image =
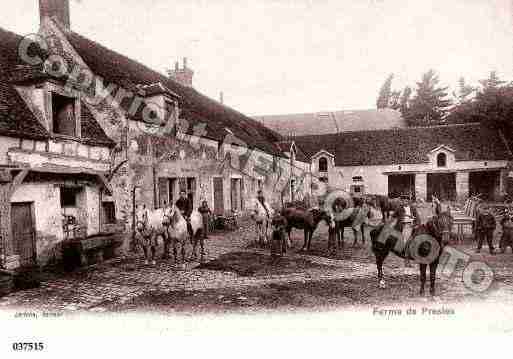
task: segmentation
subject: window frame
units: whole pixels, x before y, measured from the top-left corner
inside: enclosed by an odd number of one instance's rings
[[[329,166],[328,164],[328,160],[327,158],[323,156],[318,159],[318,171],[323,173],[327,173],[328,171]],[[323,164],[322,168],[323,167],[324,169],[324,162],[325,164],[325,169],[324,171],[321,167],[321,160]]]
[[[447,166],[447,154],[443,152],[441,152],[436,155],[436,163],[437,167],[446,168]]]
[[[49,92],[49,129],[51,134],[55,137],[67,139],[78,139],[82,137],[81,130],[81,112],[80,105],[81,103],[79,98],[75,96],[71,96],[62,94],[57,91],[51,90]],[[73,114],[75,122],[74,133],[73,135],[63,133],[55,132],[55,115],[56,117],[55,108],[55,97],[59,97],[64,99],[68,99],[73,102]]]

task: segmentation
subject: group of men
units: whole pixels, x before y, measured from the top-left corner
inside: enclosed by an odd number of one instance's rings
[[[491,212],[489,207],[483,206],[479,211],[476,222],[477,247],[476,252],[479,254],[485,239],[489,248],[490,254],[494,255],[495,251],[493,243],[493,238],[497,223],[495,217]],[[504,254],[508,246],[512,248],[513,252],[513,214],[510,210],[506,210],[504,216],[500,222],[502,229],[502,235],[499,244],[500,252]]]

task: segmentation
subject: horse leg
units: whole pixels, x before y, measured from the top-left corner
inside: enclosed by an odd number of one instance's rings
[[[146,266],[148,263],[148,246],[147,246],[143,244],[142,246],[144,255],[145,263]]]
[[[420,272],[420,280],[421,282],[420,295],[424,295],[425,290],[423,289],[425,288],[426,276],[427,264],[421,264],[423,263],[419,264]]]
[[[305,251],[307,247],[308,239],[307,233],[307,229],[305,227],[304,232],[304,239],[303,248],[302,246],[301,251]]]
[[[177,238],[173,238],[172,240],[173,246],[173,253],[175,265],[178,261],[178,254],[177,243],[178,239]]]
[[[376,258],[376,262],[378,273],[378,283],[379,287],[383,289],[386,287],[386,283],[383,276],[383,264],[386,257],[386,255],[379,253],[375,253]]]
[[[186,245],[187,234],[185,234],[181,241],[181,249],[182,263],[186,264],[185,263],[186,251],[185,247]]]
[[[151,260],[151,264],[155,265],[156,264],[155,259],[155,254],[157,251],[157,247],[156,249],[157,243],[157,233],[152,233],[151,238],[150,236],[150,241],[149,246],[150,244]]]
[[[164,247],[164,252],[162,258],[163,260],[169,259],[170,241],[170,237],[167,226],[166,228],[163,235]]]
[[[311,242],[313,231],[309,229],[307,231],[306,229],[307,237],[307,252],[311,252],[310,251]]]
[[[436,272],[438,264],[438,260],[433,261],[435,262],[430,263],[429,268],[430,266],[430,295],[433,296],[435,295],[435,288]]]
[[[343,249],[344,247],[344,225],[342,224],[338,227],[337,231],[337,235],[338,247],[339,249]]]
[[[358,230],[354,228],[352,228],[353,232],[354,241],[353,242],[353,248],[355,248],[357,246],[359,234]]]
[[[328,251],[329,255],[334,255],[335,251],[336,241],[336,234],[335,230],[330,227],[328,230]]]
[[[151,245],[150,250],[151,248],[151,260],[153,265],[157,264],[156,263],[155,259],[156,255],[156,247],[155,245]]]
[[[269,228],[270,222],[269,224],[269,219],[266,219],[265,226],[265,237],[264,241],[266,241],[263,243],[267,244],[269,241]]]
[[[257,234],[258,238],[258,242],[259,246],[263,247],[262,233],[262,229],[263,223],[259,222],[257,222],[256,225]]]
[[[192,260],[196,260],[197,258],[197,247],[199,239],[199,233],[198,233],[191,235],[190,239],[192,247],[191,261]]]
[[[204,248],[204,244],[205,240],[204,236],[201,236],[199,240],[200,240],[201,253],[199,254],[201,255],[200,262],[203,263],[204,261],[205,252]]]

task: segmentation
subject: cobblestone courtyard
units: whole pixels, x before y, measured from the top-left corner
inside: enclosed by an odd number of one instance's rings
[[[31,308],[46,311],[87,311],[94,312],[117,311],[132,311],[199,312],[313,309],[423,301],[429,300],[419,296],[419,272],[417,266],[405,267],[403,261],[391,254],[385,263],[386,289],[378,289],[374,256],[367,246],[351,248],[352,240],[346,238],[346,248],[337,258],[326,257],[326,228],[321,226],[314,237],[311,254],[304,254],[297,252],[302,244],[302,231],[295,231],[293,239],[294,248],[281,263],[271,265],[269,253],[250,245],[254,237],[254,227],[246,222],[242,229],[232,232],[211,235],[207,243],[208,261],[235,253],[259,259],[264,270],[244,274],[201,266],[197,263],[189,263],[185,271],[176,269],[171,263],[159,261],[156,266],[146,266],[139,255],[115,260],[73,273],[50,276],[39,288],[13,293],[0,299],[0,308],[9,309]],[[488,303],[503,303],[513,300],[513,253],[491,256],[485,251],[475,255],[472,245],[468,244],[456,247],[471,255],[471,260],[485,261],[494,270],[495,280],[489,290],[479,294],[466,289],[462,279],[462,265],[450,279],[443,277],[438,273],[436,302],[447,303],[478,300]]]

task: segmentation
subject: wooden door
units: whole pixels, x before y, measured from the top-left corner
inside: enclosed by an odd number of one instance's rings
[[[197,206],[195,205],[196,183],[196,179],[193,177],[189,177],[191,178],[187,178],[187,187],[186,192],[187,190],[187,196],[195,209]]]
[[[169,187],[169,182],[170,182],[168,178],[159,178],[158,181],[158,185],[159,203],[158,208],[165,208],[169,203],[170,198]]]
[[[34,220],[32,214],[32,203],[13,203],[11,206],[11,222],[15,254],[20,255],[20,266],[29,266],[35,264],[36,260],[35,235],[35,231]]]
[[[232,211],[234,211],[238,210],[238,198],[239,200],[238,191],[238,179],[231,179],[230,194],[231,192],[231,207]]]
[[[217,177],[213,178],[213,183],[214,205],[214,213],[219,214],[224,214],[224,201],[223,182],[223,178],[215,178]]]

